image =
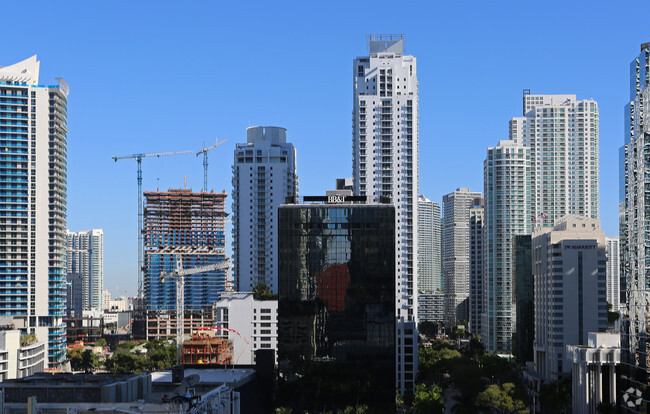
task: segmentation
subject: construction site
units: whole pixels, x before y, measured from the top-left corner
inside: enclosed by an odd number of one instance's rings
[[[182,359],[182,363],[186,365],[191,364],[208,364],[229,365],[233,364],[233,357],[234,351],[232,342],[226,338],[217,337],[213,331],[200,331],[193,334],[190,339],[186,340],[183,345]]]
[[[146,340],[176,335],[181,344],[186,335],[204,326],[211,326],[213,319],[212,306],[226,289],[229,264],[225,255],[225,210],[226,192],[194,192],[190,189],[172,189],[165,192],[158,191],[144,192],[143,230],[144,264],[143,303],[136,310],[136,320],[144,319]],[[183,315],[184,329],[177,330],[177,315]]]

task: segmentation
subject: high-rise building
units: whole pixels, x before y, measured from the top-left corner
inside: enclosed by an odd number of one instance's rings
[[[623,208],[621,212],[620,244],[622,271],[625,278],[627,312],[625,324],[621,332],[621,354],[622,361],[620,390],[625,390],[619,395],[620,401],[637,401],[636,393],[646,396],[650,390],[648,386],[650,367],[649,351],[650,347],[649,332],[650,315],[647,305],[650,292],[650,249],[647,241],[650,237],[650,165],[647,161],[647,148],[650,129],[647,122],[648,114],[647,104],[650,100],[650,43],[643,43],[639,55],[630,64],[630,93],[629,100],[625,107],[624,144],[621,150],[621,188]],[[643,398],[638,406],[622,407],[631,412],[640,412],[647,411],[649,398]]]
[[[488,310],[489,330],[494,330],[494,334],[486,337],[488,350],[506,353],[511,353],[511,330],[514,322],[510,302],[504,299],[512,296],[511,274],[511,236],[519,234],[530,234],[530,225],[551,227],[568,214],[597,219],[599,214],[599,115],[597,103],[591,99],[577,100],[575,95],[533,95],[526,89],[523,96],[523,116],[510,119],[509,146],[516,145],[529,152],[529,173],[520,181],[504,180],[491,182],[495,192],[494,197],[502,196],[503,211],[491,213],[486,202],[487,227],[486,276],[491,294],[503,293],[503,300],[498,299],[494,309]],[[517,196],[529,197],[524,203],[530,209],[526,217],[511,210],[509,198]],[[526,224],[513,222],[512,217],[527,220]],[[501,248],[506,256],[496,252]],[[509,160],[505,158],[501,162],[506,165]],[[515,215],[507,215],[507,210]],[[486,185],[485,193],[490,191]]]
[[[398,389],[402,394],[408,389],[413,389],[417,368],[417,342],[409,345],[405,339],[417,331],[417,311],[418,265],[417,204],[419,172],[418,161],[418,131],[419,113],[417,69],[415,57],[404,54],[405,35],[369,35],[368,40],[368,56],[358,57],[354,60],[353,73],[353,175],[355,195],[368,197],[369,202],[378,203],[381,197],[389,197],[396,208],[397,242],[395,256],[397,269],[396,292],[398,352]]]
[[[515,306],[515,329],[513,337],[512,353],[515,357],[522,365],[526,362],[534,360],[533,346],[535,333],[534,326],[534,284],[532,268],[532,242],[531,235],[514,235],[512,243],[512,252],[513,296],[512,301]]]
[[[0,191],[4,195],[0,200],[0,244],[10,246],[11,253],[0,253],[0,292],[4,295],[0,305],[0,318],[6,320],[24,333],[34,333],[39,341],[46,341],[48,345],[48,367],[54,367],[66,358],[66,333],[62,318],[66,316],[66,213],[67,104],[68,86],[62,79],[58,79],[58,85],[51,86],[38,85],[40,63],[35,55],[23,61],[0,69],[0,147],[3,154],[0,158]]]
[[[482,330],[481,323],[482,323],[483,289],[483,278],[484,266],[483,261],[484,251],[484,226],[485,212],[482,198],[475,200],[469,212],[469,313],[469,330],[474,334],[480,334]]]
[[[178,259],[182,260],[182,266],[186,269],[206,265],[218,264],[225,260],[225,201],[228,194],[209,192],[193,192],[188,189],[175,189],[165,192],[145,192],[144,224],[145,254],[145,273],[144,288],[146,306],[148,311],[176,311],[176,279],[170,278],[161,283],[160,278],[161,272],[170,272],[176,269]],[[227,276],[227,269],[219,269],[185,276],[184,305],[186,311],[199,310],[207,305],[212,306],[225,290],[225,283]]]
[[[478,192],[471,192],[469,188],[459,188],[455,191],[443,196],[442,241],[442,270],[444,281],[444,292],[446,296],[447,316],[447,321],[451,323],[462,320],[467,321],[469,317],[470,271],[470,211],[482,194]]]
[[[395,384],[397,367],[395,326],[396,322],[395,207],[389,204],[360,204],[367,198],[328,192],[328,197],[304,197],[305,204],[286,204],[279,207],[279,250],[278,361],[283,382],[280,386],[280,406],[287,397],[296,412],[331,409],[332,399],[343,405],[367,404],[371,412],[394,412]],[[298,390],[305,380],[319,382],[325,392],[311,398],[298,398],[290,390]],[[406,344],[413,345],[417,340],[417,332],[413,331]],[[335,388],[336,394],[325,394]]]
[[[99,229],[92,229],[92,230],[76,232],[67,232],[66,246],[67,258],[67,270],[68,274],[81,274],[81,305],[83,310],[90,310],[103,311],[104,307],[103,301],[104,275],[103,249],[104,245],[103,231]],[[73,304],[76,300],[73,297]]]
[[[418,201],[418,291],[423,292],[434,292],[442,289],[441,266],[441,214],[440,205],[427,199],[424,195],[419,195]]]
[[[512,140],[500,141],[496,147],[489,147],[484,165],[485,213],[484,231],[485,235],[484,258],[483,302],[482,340],[489,352],[511,353],[512,328],[514,317],[512,306],[512,240],[515,235],[530,234],[531,229],[530,206],[530,181],[531,167],[530,148]]]
[[[619,237],[606,237],[607,272],[607,302],[612,305],[612,311],[617,312],[619,311],[620,303],[620,250]]]
[[[567,216],[552,228],[546,227],[536,228],[532,234],[532,264],[534,283],[535,330],[534,351],[534,360],[537,373],[546,381],[557,381],[561,376],[571,373],[571,366],[565,360],[566,345],[587,345],[588,333],[593,332],[605,332],[607,328],[606,271],[605,236],[601,229],[599,220],[575,216]]]
[[[258,284],[266,284],[272,292],[277,293],[277,209],[288,197],[298,197],[298,184],[296,151],[293,145],[287,142],[285,128],[256,126],[247,128],[247,143],[237,145],[234,153],[233,176],[233,254],[235,289],[239,291],[250,291]]]
[[[529,90],[525,90],[523,98],[523,117],[513,117],[510,123],[510,139],[531,147],[531,216],[536,222],[536,226],[553,226],[558,219],[568,215],[575,215],[598,219],[599,215],[599,113],[597,104],[593,99],[577,100],[575,95],[532,95]]]
[[[87,285],[84,280],[83,275],[79,273],[68,273],[66,277],[67,285],[66,304],[67,318],[82,317],[84,308],[83,303],[83,298],[88,296],[84,294],[84,289]]]

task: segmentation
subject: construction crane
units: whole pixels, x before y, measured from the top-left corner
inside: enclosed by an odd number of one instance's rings
[[[143,219],[143,210],[142,175],[142,159],[146,157],[156,157],[195,153],[191,150],[184,150],[184,151],[149,153],[142,153],[125,156],[114,156],[112,157],[115,162],[122,159],[135,159],[137,162],[137,174],[138,196],[138,299],[142,301],[143,295],[144,248]]]
[[[207,148],[205,146],[205,142],[203,149],[196,153],[197,158],[200,154],[204,154],[203,164],[204,170],[204,186],[203,191],[208,192],[208,151],[226,142],[227,138],[220,142],[219,143],[217,139],[215,144]]]
[[[177,362],[179,365],[182,361],[182,350],[185,327],[184,300],[184,277],[188,275],[223,269],[230,267],[230,263],[227,259],[219,263],[194,267],[185,269],[183,267],[181,255],[176,255],[176,269],[171,272],[160,272],[160,282],[163,284],[166,278],[172,278],[176,279],[176,326]]]

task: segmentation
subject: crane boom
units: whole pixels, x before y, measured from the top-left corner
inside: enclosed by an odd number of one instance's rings
[[[184,150],[182,151],[161,152],[153,153],[138,153],[126,156],[113,156],[112,159],[116,162],[122,159],[135,159],[137,163],[137,175],[138,197],[138,298],[141,306],[144,295],[144,286],[143,282],[144,278],[144,233],[143,219],[144,213],[143,207],[142,180],[142,159],[146,157],[156,157],[194,153],[194,151],[190,150]]]
[[[161,272],[159,277],[161,284],[167,278],[176,278],[176,334],[177,356],[177,362],[179,365],[182,361],[182,350],[185,327],[184,308],[184,279],[185,275],[193,274],[222,269],[230,267],[230,263],[227,259],[219,263],[207,265],[199,266],[192,268],[184,269],[182,262],[182,255],[176,255],[176,269],[171,272]]]

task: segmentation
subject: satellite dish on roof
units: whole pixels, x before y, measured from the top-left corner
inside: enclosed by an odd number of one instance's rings
[[[184,385],[189,388],[194,387],[200,382],[200,377],[198,374],[194,374],[184,378],[181,383],[181,385]]]

